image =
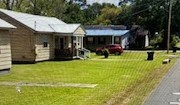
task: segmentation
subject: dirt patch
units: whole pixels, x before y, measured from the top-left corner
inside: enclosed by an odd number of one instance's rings
[[[91,59],[89,60],[100,61],[122,61],[127,62],[134,61],[132,62],[137,61],[144,61],[144,59],[104,59],[106,58],[102,59],[94,58],[95,59]]]
[[[20,88],[20,86],[35,87],[70,87],[85,88],[94,88],[98,85],[96,84],[89,84],[75,83],[29,83],[15,82],[0,82],[0,86],[19,86]]]

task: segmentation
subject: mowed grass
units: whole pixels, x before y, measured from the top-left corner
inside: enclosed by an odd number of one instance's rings
[[[106,59],[102,56],[96,56],[93,52],[91,59],[87,60],[58,61],[51,61],[41,62],[36,64],[18,65],[13,65],[10,73],[0,76],[0,82],[16,82],[39,83],[67,83],[98,84],[95,88],[63,87],[21,87],[21,93],[18,93],[15,86],[0,86],[0,104],[3,105],[96,105],[111,104],[138,105],[142,103],[145,98],[149,93],[156,85],[165,74],[168,71],[175,61],[175,59],[169,64],[163,65],[162,62],[163,59],[167,58],[164,53],[155,53],[154,61],[146,61],[147,56],[146,52],[126,52],[119,56],[110,55],[108,59]]]

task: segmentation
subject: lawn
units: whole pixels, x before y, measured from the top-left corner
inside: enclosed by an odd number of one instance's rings
[[[11,82],[34,83],[71,83],[92,84],[96,84],[98,85],[94,88],[66,87],[43,87],[31,86],[33,87],[24,86],[20,87],[21,89],[21,93],[16,92],[16,86],[0,86],[0,103],[3,105],[95,105],[112,104],[137,105],[141,104],[146,97],[150,92],[167,72],[172,65],[175,61],[175,59],[169,64],[162,65],[162,60],[166,58],[165,53],[155,53],[155,59],[152,61],[146,61],[147,56],[146,52],[126,52],[119,56],[110,55],[108,59],[106,59],[102,56],[97,56],[93,53],[90,60],[85,60],[59,61],[50,61],[42,62],[35,64],[31,64],[13,65],[10,73],[0,76],[0,82]]]

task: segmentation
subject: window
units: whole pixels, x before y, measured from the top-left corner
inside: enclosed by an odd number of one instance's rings
[[[87,39],[87,43],[90,44],[94,44],[94,37],[88,37]]]
[[[88,42],[93,42],[93,37],[88,37]]]
[[[43,47],[48,47],[48,35],[43,35],[43,39],[42,37],[43,41]]]
[[[103,37],[99,37],[98,40],[98,44],[105,44],[105,38]]]
[[[119,37],[115,37],[115,43],[119,43],[118,44],[120,43],[120,38]]]
[[[48,42],[43,42],[43,47],[48,47]]]

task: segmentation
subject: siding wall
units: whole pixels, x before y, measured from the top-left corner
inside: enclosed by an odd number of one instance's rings
[[[129,39],[130,35],[128,34],[126,34],[122,36],[121,39],[121,44],[122,48],[127,49],[129,48],[128,44],[129,46]]]
[[[145,37],[145,47],[149,46],[149,38],[147,34]]]
[[[12,60],[15,61],[25,61],[34,62],[35,55],[34,52],[33,42],[32,37],[33,37],[30,31],[24,29],[24,30],[17,29],[17,30],[15,29],[12,33],[11,37],[9,38],[11,38],[11,42],[12,56]]]
[[[80,27],[74,32],[75,35],[79,35],[84,36],[85,34],[84,30]]]
[[[36,57],[35,61],[42,61],[47,60],[54,59],[54,53],[55,45],[55,41],[54,41],[55,39],[53,34],[36,34],[35,37],[36,37],[35,40],[35,49]],[[43,46],[43,43],[45,39],[43,38],[47,37],[46,41],[48,42],[48,46],[46,47]]]
[[[12,56],[12,61],[25,62],[34,62],[35,60],[34,41],[33,43],[34,36],[32,30],[31,30],[18,22],[12,18],[0,12],[0,17],[4,20],[17,27],[16,29],[10,31],[11,46]]]
[[[4,31],[0,30],[0,70],[9,69],[11,68],[11,55],[10,40],[9,31]]]

